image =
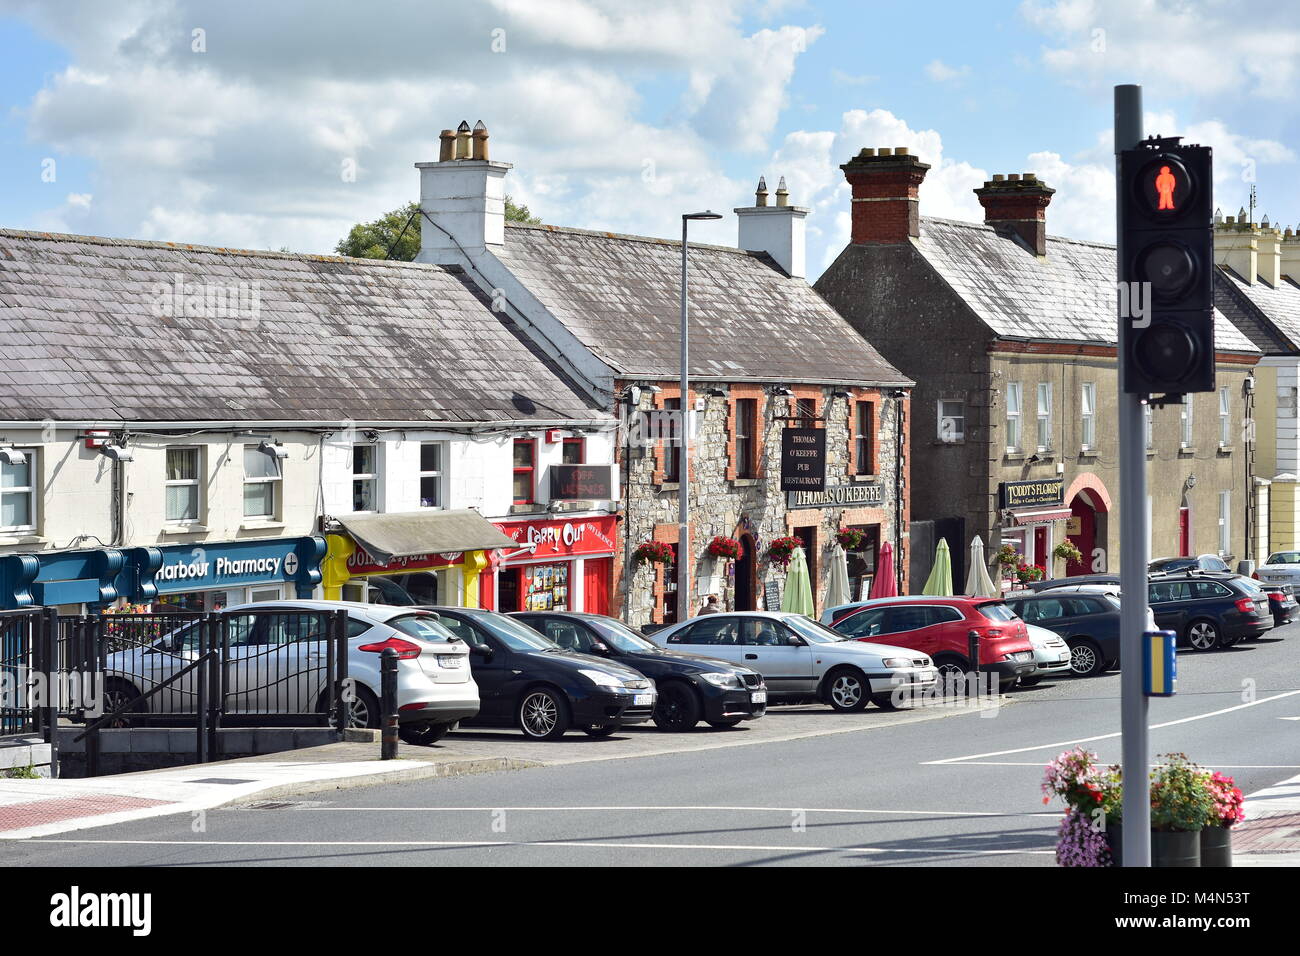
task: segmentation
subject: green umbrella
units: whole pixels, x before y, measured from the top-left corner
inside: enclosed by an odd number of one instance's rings
[[[936,549],[935,560],[930,574],[921,592],[925,595],[938,596],[953,596],[953,591],[950,552],[946,539],[941,538]]]
[[[815,618],[815,612],[809,572],[803,548],[796,548],[793,552],[781,604],[782,611],[804,614],[811,618]]]

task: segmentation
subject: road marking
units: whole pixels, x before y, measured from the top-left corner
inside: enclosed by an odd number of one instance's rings
[[[1121,737],[1121,732],[1110,733],[1046,744],[924,762],[920,765],[945,765],[980,760],[987,757],[995,757],[1065,747],[1078,744]],[[1149,725],[1148,730],[1154,730],[1214,717],[1300,694],[1300,690],[1293,690],[1269,697],[1223,709],[1157,724]]]
[[[1001,817],[1024,816],[1059,816],[1060,814],[1041,811],[1013,812],[981,811],[866,809],[792,807],[710,806],[508,806],[495,805],[478,807],[443,807],[435,806],[413,807],[310,807],[292,808],[297,812],[474,812],[490,813],[497,811],[526,812],[542,812],[697,811],[850,814],[873,814],[918,815],[936,817]]]
[[[1282,717],[1278,719],[1293,721],[1300,721],[1300,716],[1293,716],[1291,717]]]
[[[275,847],[459,847],[472,848],[517,847],[593,848],[675,850],[791,852],[809,852],[871,854],[924,854],[958,856],[1055,855],[1055,849],[1031,850],[965,850],[819,846],[794,844],[776,845],[750,845],[611,842],[589,841],[438,841],[430,840],[408,841],[286,841],[84,840],[49,838],[31,842],[85,845],[202,846]]]

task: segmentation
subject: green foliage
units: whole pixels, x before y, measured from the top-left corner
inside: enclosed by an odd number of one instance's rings
[[[30,763],[24,767],[14,767],[5,771],[4,777],[10,779],[40,779],[41,775],[35,770],[33,765]]]
[[[1207,785],[1209,775],[1180,752],[1161,755],[1165,760],[1151,774],[1151,825],[1153,830],[1172,831],[1197,831],[1217,821],[1214,811],[1213,797]]]
[[[336,245],[335,250],[338,254],[351,257],[378,259],[389,258],[402,261],[413,261],[419,250],[423,216],[416,215],[419,203],[411,202],[400,208],[390,211],[374,221],[353,226],[346,237]],[[542,219],[533,216],[527,206],[515,204],[508,195],[505,199],[505,217],[507,221],[539,225]],[[393,249],[390,257],[387,251]]]

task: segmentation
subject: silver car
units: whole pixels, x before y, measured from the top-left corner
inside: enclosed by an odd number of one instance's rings
[[[1265,562],[1257,568],[1254,576],[1264,585],[1290,585],[1294,588],[1300,588],[1300,551],[1281,551],[1270,554]]]
[[[1033,647],[1036,668],[1033,672],[1020,678],[1020,686],[1032,686],[1049,676],[1063,676],[1071,672],[1071,650],[1063,639],[1053,631],[1031,624],[1026,624],[1029,639]]]

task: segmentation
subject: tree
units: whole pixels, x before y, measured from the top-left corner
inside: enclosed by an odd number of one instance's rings
[[[351,257],[379,259],[389,258],[402,261],[413,261],[419,250],[422,219],[417,213],[419,203],[411,202],[400,208],[389,212],[372,222],[355,224],[345,238],[334,247],[338,254]],[[534,224],[542,223],[540,218],[532,216],[527,206],[514,204],[510,196],[505,196],[505,217],[507,221]]]

